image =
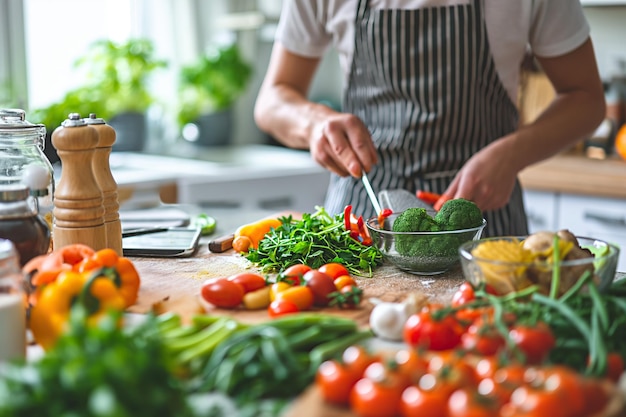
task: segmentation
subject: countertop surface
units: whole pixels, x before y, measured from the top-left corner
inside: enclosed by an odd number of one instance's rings
[[[520,173],[520,181],[525,189],[553,192],[578,194],[598,197],[621,198],[626,199],[626,161],[615,157],[599,160],[573,154],[560,154],[527,168]]]

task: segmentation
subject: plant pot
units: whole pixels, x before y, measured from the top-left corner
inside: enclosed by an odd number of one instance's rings
[[[195,122],[187,124],[183,129],[182,135],[184,139],[196,145],[203,146],[222,146],[230,143],[231,139],[233,120],[233,112],[231,108],[214,113],[201,115]]]
[[[112,150],[122,152],[134,152],[143,150],[146,142],[146,117],[144,113],[134,112],[124,112],[114,116],[107,122],[116,130],[116,140],[113,146]]]

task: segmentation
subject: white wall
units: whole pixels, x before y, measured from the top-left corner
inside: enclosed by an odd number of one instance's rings
[[[591,27],[591,33],[597,58],[601,76],[606,80],[615,75],[619,75],[624,69],[620,69],[618,64],[621,59],[626,65],[626,2],[624,6],[585,7],[585,12]]]

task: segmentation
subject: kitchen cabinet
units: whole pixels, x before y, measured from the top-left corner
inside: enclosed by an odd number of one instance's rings
[[[531,233],[543,230],[554,230],[567,229],[577,235],[602,239],[620,246],[620,254],[617,271],[626,271],[626,200],[619,198],[598,197],[565,193],[525,190],[524,199],[529,221],[529,228]]]
[[[526,210],[530,233],[546,230],[556,230],[557,226],[557,197],[555,193],[540,191],[526,190],[524,193],[524,203]]]

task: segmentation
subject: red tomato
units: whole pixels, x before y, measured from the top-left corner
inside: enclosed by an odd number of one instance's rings
[[[406,376],[411,383],[417,384],[419,380],[428,370],[428,359],[416,350],[410,349],[402,349],[397,351],[394,358],[398,371]]]
[[[612,381],[617,383],[621,377],[624,372],[625,368],[624,360],[619,352],[610,352],[607,357],[607,377]]]
[[[343,264],[337,263],[328,263],[323,265],[318,268],[319,271],[328,275],[332,278],[335,279],[341,276],[345,275],[349,275],[349,271]]]
[[[400,412],[403,417],[447,417],[447,407],[448,395],[443,391],[435,389],[422,389],[412,384],[403,391],[400,402]]]
[[[461,336],[457,328],[458,324],[454,318],[450,316],[437,320],[433,317],[432,311],[428,310],[424,310],[412,315],[408,318],[405,324],[403,334],[404,340],[410,347],[418,347],[430,350],[446,350],[455,348],[461,343]]]
[[[447,410],[447,417],[496,417],[500,414],[498,412],[501,405],[498,398],[480,394],[475,388],[465,388],[454,391],[448,399]]]
[[[361,377],[350,370],[344,365],[334,360],[330,360],[322,363],[318,369],[316,376],[316,385],[318,386],[324,400],[330,403],[342,405],[348,405],[351,390],[356,383]]]
[[[219,278],[206,281],[201,288],[201,295],[204,300],[213,305],[220,308],[235,308],[241,304],[244,294],[244,288],[240,285],[225,278]]]
[[[313,305],[313,293],[309,287],[303,286],[293,286],[286,289],[275,294],[275,300],[281,300],[285,299],[290,301],[297,305],[299,311],[309,310]]]
[[[547,357],[551,350],[555,346],[556,340],[551,330],[544,322],[539,322],[532,326],[520,325],[514,326],[509,332],[509,336],[524,355],[528,364],[538,364],[544,361]]]
[[[290,314],[299,312],[297,305],[292,301],[285,299],[280,300],[276,300],[272,301],[268,307],[268,312],[269,316],[273,318],[281,316],[286,314]]]
[[[349,275],[343,275],[334,279],[334,282],[337,290],[341,290],[344,287],[349,285],[356,286],[357,286],[357,284],[354,278],[353,278]]]
[[[361,417],[395,417],[398,411],[401,395],[403,389],[399,386],[383,382],[375,381],[369,378],[362,378],[356,382],[351,392],[349,401],[351,410]]]
[[[475,294],[474,287],[468,281],[464,281],[459,288],[454,294],[452,298],[451,305],[457,307],[468,303],[476,299]]]
[[[314,305],[324,307],[322,306],[327,306],[330,301],[329,295],[337,290],[332,277],[318,270],[311,270],[302,275],[306,283],[305,285],[312,290],[314,297]]]
[[[380,357],[369,352],[366,348],[361,345],[352,345],[345,349],[342,355],[342,362],[351,372],[360,378],[362,376],[369,365],[374,362],[380,360]]]
[[[228,277],[228,280],[236,283],[240,285],[244,288],[244,292],[246,293],[260,289],[266,286],[267,283],[264,277],[256,273],[242,272]]]
[[[478,320],[468,328],[467,332],[463,333],[461,337],[462,341],[462,345],[464,349],[470,352],[485,356],[489,356],[494,355],[502,349],[505,348],[506,342],[504,338],[497,329],[494,324],[486,322],[482,320]]]
[[[524,385],[515,389],[508,404],[516,412],[521,413],[521,415],[532,417],[566,417],[570,416],[568,408],[563,406],[568,401],[568,397],[557,391],[549,391],[542,388],[528,385]]]
[[[298,285],[302,285],[303,281],[303,275],[312,269],[310,266],[303,264],[295,264],[285,269],[282,273],[279,274],[279,281],[286,281],[295,286]]]

